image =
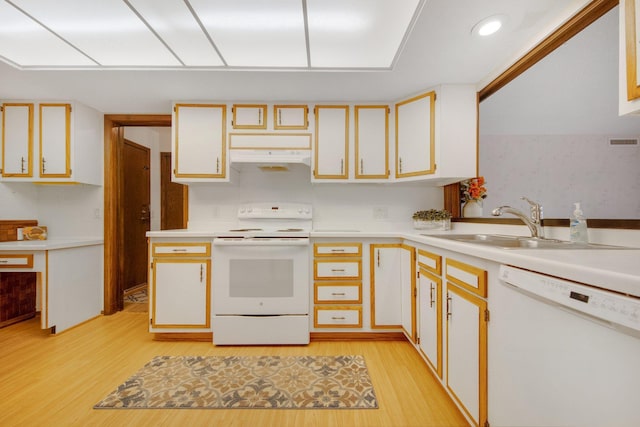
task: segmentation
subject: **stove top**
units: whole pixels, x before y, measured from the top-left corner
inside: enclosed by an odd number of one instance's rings
[[[235,238],[264,238],[268,237],[277,238],[308,238],[312,227],[312,209],[310,204],[272,202],[245,203],[238,207],[237,226],[219,235],[220,237]]]

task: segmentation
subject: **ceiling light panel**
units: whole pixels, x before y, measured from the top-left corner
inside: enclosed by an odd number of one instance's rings
[[[190,2],[227,64],[232,67],[307,67],[307,59],[302,0],[281,0],[275,1],[253,0],[190,0]]]
[[[180,0],[169,1],[147,0],[129,0],[129,2],[186,66],[220,66],[225,65],[184,1]]]
[[[393,65],[393,61],[404,40],[408,28],[418,10],[421,0],[307,0],[311,67],[346,68],[388,68]]]
[[[0,2],[0,56],[12,63],[22,67],[32,67],[44,66],[51,67],[72,65],[77,66],[94,66],[98,64],[75,49],[9,4],[4,2]]]
[[[59,0],[53,1],[31,0],[10,0],[16,5],[102,65],[107,66],[181,66],[180,62],[175,57],[126,4],[121,0],[102,0],[98,1],[76,0]]]

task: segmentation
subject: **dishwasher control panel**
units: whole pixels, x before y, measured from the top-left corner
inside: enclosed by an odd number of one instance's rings
[[[503,282],[549,301],[572,309],[603,321],[640,331],[640,299],[600,289],[587,285],[553,277],[510,266],[502,265],[500,269],[499,278]]]

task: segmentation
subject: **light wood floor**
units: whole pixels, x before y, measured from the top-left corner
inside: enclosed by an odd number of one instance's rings
[[[56,336],[51,336],[40,330],[38,318],[0,329],[0,426],[202,426],[320,426],[463,426],[468,424],[446,395],[414,349],[406,342],[312,342],[309,346],[219,347],[204,342],[155,342],[147,331],[147,313],[124,311],[111,316],[102,316]],[[194,409],[122,410],[94,410],[93,406],[156,355],[317,355],[362,354],[365,358],[379,403],[379,409],[359,410],[198,410]]]

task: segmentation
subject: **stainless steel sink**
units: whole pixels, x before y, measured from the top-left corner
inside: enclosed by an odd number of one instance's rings
[[[544,239],[521,236],[498,235],[490,234],[451,234],[445,235],[423,234],[425,236],[462,242],[497,247],[505,249],[632,249],[624,247],[607,245],[577,243],[553,239]]]

